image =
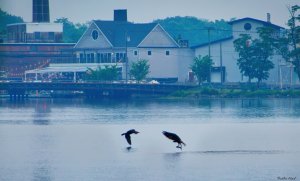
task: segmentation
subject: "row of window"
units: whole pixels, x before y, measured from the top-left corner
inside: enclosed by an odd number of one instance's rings
[[[170,55],[170,51],[165,51],[165,55],[168,56]],[[152,51],[148,51],[147,53],[149,56],[152,55]]]
[[[126,54],[127,53],[115,53],[115,56],[111,56],[114,54],[110,53],[95,53],[97,54],[92,53],[88,53],[84,54],[85,53],[80,53],[80,58],[79,56],[80,62],[93,63],[106,63],[125,62]],[[147,53],[149,57],[150,56],[152,55],[152,51],[148,51]],[[166,51],[165,53],[168,57],[170,55],[170,51]],[[136,56],[138,55],[138,51],[134,51],[134,55]]]
[[[97,54],[91,53],[85,53],[87,54],[80,53],[80,55],[79,59],[81,63],[112,63],[121,62],[125,62],[126,54],[127,53],[116,53],[114,58],[112,55],[112,53],[95,53]]]
[[[45,32],[46,33],[42,32],[44,33],[38,32],[34,32],[34,38],[37,40],[43,39],[54,40],[55,36],[55,33],[53,32],[47,32],[49,33]]]
[[[147,55],[151,56],[152,55],[152,51],[147,51]],[[165,51],[165,55],[168,56],[170,55],[170,51]],[[138,51],[134,51],[134,55],[137,56],[138,55]]]

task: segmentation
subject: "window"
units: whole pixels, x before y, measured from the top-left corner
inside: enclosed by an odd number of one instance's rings
[[[54,33],[55,32],[49,32],[48,35],[48,39],[50,40],[54,40],[54,36],[55,38]]]
[[[104,63],[104,54],[101,53],[100,56],[100,63]]]
[[[96,39],[97,41],[99,34],[97,30],[93,30],[92,33],[92,37],[95,41]]]
[[[36,40],[38,40],[42,37],[41,36],[40,32],[34,32],[34,36]]]
[[[105,52],[103,59],[104,60],[101,62],[106,63],[108,62],[108,56]]]
[[[126,54],[127,53],[116,53],[116,61],[119,62],[125,62]]]
[[[152,53],[151,51],[148,51],[148,54],[149,56],[153,54]]]
[[[91,63],[94,63],[94,53],[91,53]]]
[[[96,58],[97,63],[101,63],[101,54],[99,53],[97,53],[97,60]]]
[[[83,63],[85,61],[84,54],[82,53],[80,53],[80,63]]]
[[[87,54],[87,63],[90,63],[91,61],[91,54]]]
[[[134,51],[134,55],[137,56],[138,55],[138,51]]]
[[[82,62],[83,62],[83,56],[84,58],[83,53],[81,53],[80,56],[79,61]]]
[[[111,53],[108,53],[108,62],[111,63]]]
[[[166,51],[166,55],[169,56],[170,55],[170,51]]]
[[[244,29],[247,31],[251,30],[252,26],[250,23],[245,23],[244,25]]]

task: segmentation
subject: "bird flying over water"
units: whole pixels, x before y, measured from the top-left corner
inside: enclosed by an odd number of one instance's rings
[[[130,135],[134,133],[134,134],[138,134],[139,132],[134,129],[132,129],[130,130],[125,133],[121,134],[121,136],[125,135],[125,137],[129,145],[131,145],[131,136]]]
[[[174,142],[179,144],[175,147],[178,148],[180,148],[182,151],[182,143],[185,147],[187,145],[182,141],[180,137],[174,133],[166,132],[168,131],[163,131],[162,133],[168,138],[172,140]]]

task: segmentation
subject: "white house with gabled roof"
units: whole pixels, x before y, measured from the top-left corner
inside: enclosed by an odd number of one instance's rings
[[[107,65],[117,65],[122,73],[122,78],[126,78],[126,72],[129,73],[131,63],[141,59],[145,59],[149,61],[150,68],[150,72],[147,78],[165,82],[183,82],[187,80],[189,68],[194,55],[193,51],[187,47],[182,47],[166,32],[160,24],[156,23],[147,23],[139,24],[128,22],[126,17],[119,16],[118,13],[122,14],[125,10],[115,10],[115,18],[119,17],[113,21],[93,21],[86,31],[74,47],[74,52],[76,52],[77,64],[93,64],[102,66]],[[128,57],[128,63],[126,63],[126,54]],[[126,65],[128,66],[126,70]]]
[[[248,78],[243,76],[240,72],[237,64],[237,60],[239,57],[238,53],[235,50],[233,42],[240,37],[241,34],[249,34],[254,39],[259,37],[257,30],[259,27],[263,27],[267,26],[273,28],[279,35],[284,29],[284,28],[271,23],[270,21],[264,21],[252,18],[244,18],[228,22],[232,27],[232,36],[222,39],[208,43],[206,43],[191,47],[195,52],[195,56],[204,56],[209,55],[209,47],[210,49],[210,54],[214,64],[211,74],[211,82],[247,82]],[[271,84],[289,84],[292,79],[292,83],[298,83],[297,76],[293,71],[290,64],[285,62],[281,56],[275,54],[271,59],[274,64],[274,68],[270,70],[270,74],[269,78],[265,82]]]

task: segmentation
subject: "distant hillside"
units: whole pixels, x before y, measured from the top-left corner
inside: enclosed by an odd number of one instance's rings
[[[224,20],[217,20],[213,22],[207,21],[209,20],[199,19],[195,17],[183,17],[175,16],[177,17],[172,17],[164,19],[158,19],[153,22],[160,23],[163,27],[173,38],[177,40],[178,38],[190,40],[189,41],[190,46],[197,45],[203,43],[208,42],[208,28],[211,28],[211,41],[231,36],[232,32],[231,31],[231,26]]]
[[[54,21],[56,23],[63,23],[63,41],[66,43],[76,43],[80,38],[86,30],[87,28],[87,24],[81,24],[79,23],[75,24],[72,22],[68,20],[68,18],[61,17],[63,18],[59,18]]]
[[[7,13],[0,8],[0,36],[5,36],[6,32],[6,26],[7,24],[20,23],[24,22],[22,18],[17,16],[11,15]]]

